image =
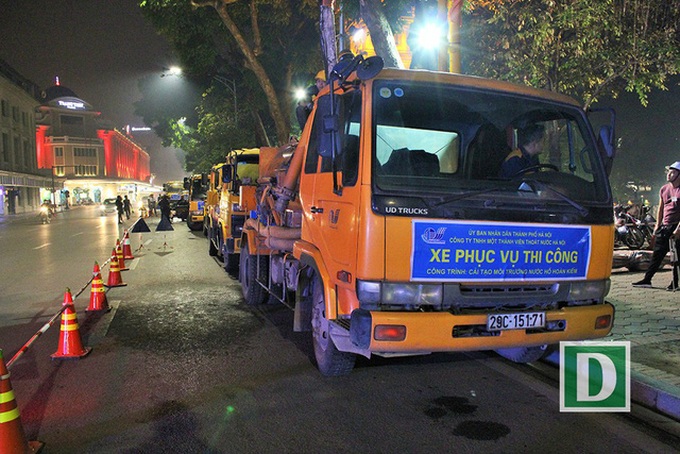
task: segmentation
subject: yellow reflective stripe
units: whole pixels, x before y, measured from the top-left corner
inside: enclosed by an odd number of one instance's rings
[[[77,318],[77,314],[75,313],[71,313],[73,314],[63,314],[62,316],[62,320],[74,320]]]
[[[0,393],[0,404],[9,402],[14,400],[15,399],[13,389],[9,391],[4,393]]]
[[[105,291],[103,287],[93,287],[91,291],[93,293],[101,292],[103,293]]]
[[[77,323],[74,324],[70,324],[66,325],[62,324],[61,329],[61,331],[72,331],[80,329]]]
[[[13,408],[15,409],[5,412],[1,412],[0,415],[0,424],[2,423],[6,423],[17,419],[20,417],[20,413],[18,408]]]

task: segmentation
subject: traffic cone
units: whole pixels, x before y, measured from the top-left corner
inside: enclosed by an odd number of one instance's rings
[[[109,272],[106,287],[115,287],[126,286],[127,284],[123,283],[122,278],[120,271],[118,260],[115,247],[112,252],[111,260],[109,266]]]
[[[38,453],[45,444],[35,441],[27,442],[21,422],[20,413],[14,395],[10,380],[10,374],[4,362],[2,351],[0,349],[0,452],[4,454],[21,454]]]
[[[110,311],[108,304],[101,274],[99,264],[95,261],[93,272],[94,276],[92,282],[89,306],[85,311],[101,311],[103,310]]]
[[[130,260],[134,259],[134,257],[131,248],[129,234],[127,230],[125,230],[123,238],[123,251],[124,259],[126,260]]]
[[[124,256],[120,242],[117,238],[116,243],[115,252],[118,260],[120,272],[121,271],[129,270],[129,268],[125,265]]]
[[[62,313],[59,345],[57,351],[51,355],[52,359],[62,358],[71,359],[78,359],[83,357],[90,353],[91,348],[84,348],[82,344],[77,317],[70,290],[67,287],[64,297],[63,305],[66,307]]]

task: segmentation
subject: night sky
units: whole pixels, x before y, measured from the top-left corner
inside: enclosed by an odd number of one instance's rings
[[[157,72],[160,84],[164,82],[160,77],[164,68],[176,64],[170,45],[147,24],[135,0],[0,0],[0,57],[18,72],[42,88],[54,85],[54,76],[59,76],[61,84],[71,89],[120,129],[126,125],[145,126],[134,114],[133,103],[141,97],[136,86],[138,79]],[[164,148],[153,132],[136,132],[133,138],[151,154],[151,172],[156,174],[155,183],[181,178],[185,173],[176,156],[176,150]]]
[[[0,57],[20,73],[43,88],[52,85],[56,74],[64,84],[121,128],[126,125],[144,126],[133,113],[132,103],[138,99],[137,80],[153,73],[161,74],[164,68],[175,64],[170,46],[145,21],[137,5],[137,0],[0,0]],[[622,174],[628,180],[641,180],[654,186],[654,193],[665,180],[662,167],[680,159],[680,76],[668,83],[669,92],[653,91],[648,108],[642,107],[634,94],[624,93],[617,101],[605,100],[601,103],[615,107],[617,114],[617,136],[622,137],[622,146],[612,172]],[[161,148],[160,142],[153,133],[137,133],[134,138],[150,152],[152,170],[160,181],[178,178],[184,174],[173,150]]]

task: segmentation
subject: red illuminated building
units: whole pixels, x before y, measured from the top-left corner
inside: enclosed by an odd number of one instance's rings
[[[73,91],[61,85],[57,82],[42,93],[42,103],[36,110],[36,152],[38,169],[51,169],[55,178],[66,178],[65,187],[71,188],[71,196],[76,198],[70,202],[77,202],[79,198],[90,198],[95,202],[124,193],[130,193],[134,196],[137,191],[137,184],[148,185],[150,181],[150,161],[148,153],[128,136],[117,130],[100,116],[100,112],[95,111],[91,105],[77,96]]]

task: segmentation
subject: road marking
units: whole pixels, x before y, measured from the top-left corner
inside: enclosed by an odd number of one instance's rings
[[[44,248],[50,245],[52,243],[45,243],[37,247],[32,248],[35,250],[36,250]]]
[[[73,235],[70,235],[73,237],[78,236],[83,234],[85,232],[81,232],[77,233]]]

